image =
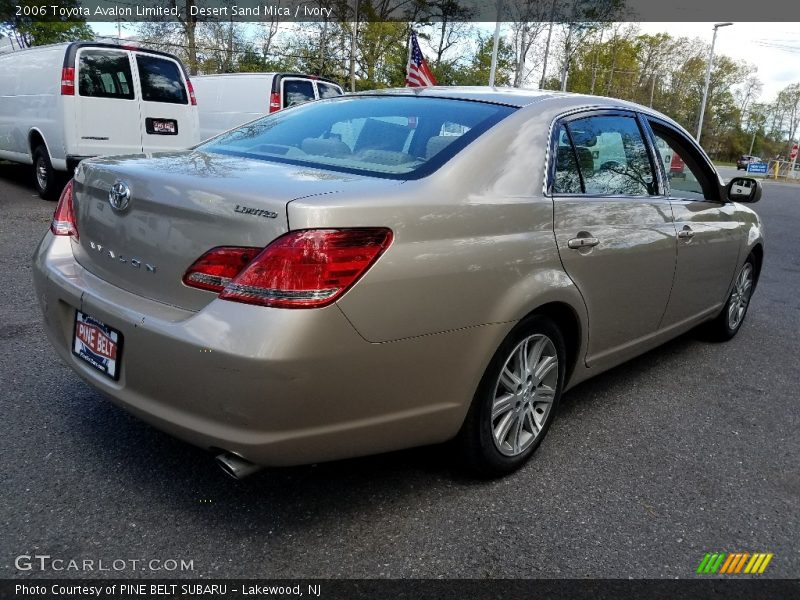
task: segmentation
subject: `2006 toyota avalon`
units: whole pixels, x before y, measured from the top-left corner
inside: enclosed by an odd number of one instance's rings
[[[35,254],[35,286],[51,343],[80,376],[140,418],[180,438],[213,451],[229,474],[241,477],[259,468],[331,460],[456,439],[467,463],[483,474],[505,474],[525,463],[545,436],[564,390],[705,322],[717,338],[730,339],[741,327],[762,266],[763,240],[760,218],[742,203],[760,199],[760,183],[739,177],[724,185],[704,152],[679,125],[651,109],[612,99],[547,92],[477,88],[428,88],[366,93],[291,108],[242,126],[185,152],[91,160],[82,163],[59,201],[51,227]],[[669,165],[676,154],[686,165],[681,177],[671,178]]]

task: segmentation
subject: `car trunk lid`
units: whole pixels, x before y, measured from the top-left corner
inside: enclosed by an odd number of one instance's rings
[[[349,184],[356,184],[367,178],[296,166],[195,151],[84,161],[75,177],[75,207],[79,239],[73,241],[73,252],[80,265],[109,283],[141,296],[189,310],[199,310],[215,298],[216,293],[188,287],[181,282],[187,268],[209,249],[220,246],[242,246],[263,247],[289,230],[286,205],[294,199],[341,190]],[[117,184],[117,197],[127,188],[130,192],[129,200],[112,206],[110,191]]]

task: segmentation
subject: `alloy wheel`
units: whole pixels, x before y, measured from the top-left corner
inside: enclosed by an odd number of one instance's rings
[[[554,344],[550,338],[542,334],[534,334],[522,340],[512,351],[506,360],[495,385],[492,405],[491,424],[495,446],[503,455],[511,457],[522,454],[535,440],[545,426],[554,401],[559,379],[558,355]]]

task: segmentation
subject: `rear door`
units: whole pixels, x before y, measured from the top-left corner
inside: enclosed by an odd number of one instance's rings
[[[590,329],[586,364],[602,367],[636,353],[636,344],[657,331],[667,305],[674,276],[676,236],[669,199],[660,192],[658,173],[641,126],[635,114],[627,111],[590,111],[573,116],[557,124],[551,153],[555,164],[551,166],[551,187],[554,203],[554,229],[560,255],[565,269],[580,291],[587,306]]]
[[[111,155],[139,153],[143,150],[140,126],[139,100],[133,79],[134,68],[130,51],[122,49],[93,48],[89,47],[78,50],[76,62],[77,97],[74,104],[77,127],[75,137],[74,154],[81,156]]]
[[[659,150],[666,146],[673,155],[672,165],[679,163],[682,169],[671,168],[667,174],[669,193],[677,231],[677,263],[675,283],[664,321],[665,327],[701,317],[720,306],[727,296],[738,262],[741,234],[733,203],[721,201],[718,177],[703,155],[685,135],[668,124],[655,120],[648,120]]]
[[[199,130],[196,107],[191,104],[186,77],[180,64],[172,58],[137,51],[133,53],[136,66],[141,97],[141,111],[142,145],[145,152],[188,148],[199,142]]]

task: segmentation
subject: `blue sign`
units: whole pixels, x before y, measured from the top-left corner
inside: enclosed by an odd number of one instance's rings
[[[753,173],[766,174],[768,171],[768,164],[763,162],[759,163],[752,163],[748,164],[747,169],[747,173]]]

